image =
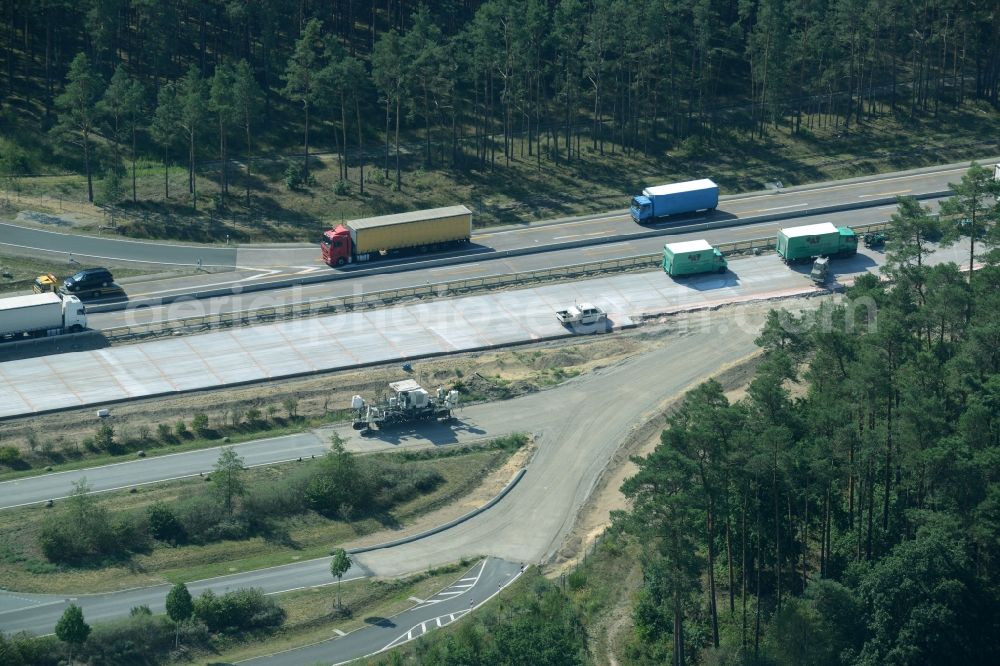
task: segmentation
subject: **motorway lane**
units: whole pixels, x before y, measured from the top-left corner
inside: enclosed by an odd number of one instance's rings
[[[200,260],[205,266],[255,268],[222,278],[218,275],[189,277],[160,282],[147,288],[129,287],[130,300],[152,297],[172,297],[205,289],[205,285],[231,284],[238,289],[249,280],[267,283],[330,270],[319,262],[317,247],[308,245],[286,245],[231,247],[155,243],[59,234],[51,231],[0,224],[0,242],[19,252],[36,250],[70,252],[79,258],[89,258],[98,263],[104,258],[143,262],[161,261],[171,265],[196,266]],[[719,212],[682,217],[680,223],[720,220],[729,217],[747,217],[794,211],[809,214],[810,209],[844,203],[863,205],[866,201],[901,195],[915,195],[946,190],[948,181],[957,181],[968,162],[883,175],[788,188],[784,190],[723,196]],[[624,210],[601,215],[536,223],[517,227],[478,232],[474,235],[471,253],[507,250],[586,240],[598,240],[648,230],[636,226]],[[395,263],[412,263],[415,270],[420,268],[420,261],[403,260]]]
[[[135,460],[93,468],[54,473],[8,481],[0,483],[0,508],[10,508],[43,502],[49,499],[59,500],[72,493],[74,484],[84,479],[94,492],[104,492],[148,484],[170,479],[176,479],[194,476],[212,471],[223,447],[207,449]],[[321,455],[329,449],[329,434],[317,431],[249,442],[236,446],[247,467],[270,464]]]
[[[495,558],[487,558],[472,568],[460,579],[430,598],[422,601],[412,608],[388,618],[366,618],[367,626],[340,637],[263,657],[237,662],[254,666],[297,666],[320,663],[337,665],[362,657],[370,656],[418,638],[435,629],[449,625],[483,605],[520,576],[523,570],[520,565]]]
[[[535,287],[348,312],[217,331],[199,335],[179,336],[103,349],[16,360],[0,364],[0,418],[89,405],[106,405],[120,401],[382,363],[567,336],[571,333],[557,322],[552,313],[572,302],[590,301],[605,309],[614,328],[629,327],[636,317],[764,297],[813,291],[815,287],[803,276],[803,267],[787,267],[773,254],[732,261],[729,272],[673,281],[658,271],[612,275],[574,282],[548,283]],[[853,273],[877,269],[882,255],[863,251],[853,258],[835,261],[833,271]],[[957,246],[934,254],[932,260],[962,260]]]
[[[64,253],[78,259],[85,259],[90,263],[99,263],[103,260],[125,260],[144,264],[174,266],[197,266],[200,259],[205,267],[231,269],[236,266],[237,250],[235,246],[217,245],[219,246],[170,243],[155,243],[107,237],[69,234],[0,222],[0,246],[8,246],[16,251],[35,250]]]
[[[781,227],[794,226],[800,221],[769,222],[633,240],[624,239],[619,242],[527,255],[446,266],[426,268],[419,275],[412,272],[367,275],[349,279],[194,300],[183,300],[169,304],[104,312],[93,312],[88,315],[89,326],[97,330],[124,326],[130,326],[232,312],[274,307],[288,304],[411,287],[415,284],[431,284],[496,275],[548,269],[553,267],[608,260],[660,252],[664,243],[703,238],[712,243],[720,243],[770,237]],[[809,224],[829,221],[838,225],[878,223],[887,220],[896,209],[894,205],[820,215],[809,219]],[[161,297],[167,293],[155,282],[129,289],[132,299]],[[938,201],[923,202],[936,210]]]

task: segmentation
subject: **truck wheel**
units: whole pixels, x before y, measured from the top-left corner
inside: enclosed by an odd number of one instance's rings
[[[338,267],[342,266],[346,264],[346,259],[343,257],[341,257],[337,259],[336,264]]]

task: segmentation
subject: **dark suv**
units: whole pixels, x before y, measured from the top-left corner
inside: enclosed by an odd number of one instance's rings
[[[83,270],[65,280],[64,285],[67,292],[75,292],[103,287],[110,285],[113,281],[113,275],[107,268],[93,268]]]

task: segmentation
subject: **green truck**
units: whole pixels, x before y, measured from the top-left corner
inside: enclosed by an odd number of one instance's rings
[[[696,240],[665,244],[664,247],[663,264],[664,272],[673,277],[713,272],[724,273],[727,269],[727,262],[721,252],[704,240]]]
[[[786,263],[805,261],[818,257],[848,257],[856,254],[858,241],[855,231],[847,227],[836,227],[831,222],[779,230],[777,237],[777,251]]]

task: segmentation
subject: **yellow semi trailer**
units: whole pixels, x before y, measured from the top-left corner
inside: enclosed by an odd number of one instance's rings
[[[407,251],[439,250],[467,243],[471,237],[471,212],[466,206],[459,205],[447,207],[416,211],[349,221],[325,232],[320,245],[324,262],[331,266],[339,266],[353,262],[362,262]]]

